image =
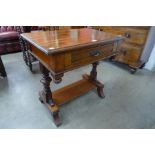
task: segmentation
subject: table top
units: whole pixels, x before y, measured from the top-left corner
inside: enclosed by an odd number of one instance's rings
[[[58,52],[63,52],[67,50],[70,50],[82,47],[84,47],[92,45],[105,44],[116,41],[119,41],[123,39],[123,37],[119,35],[114,35],[110,33],[106,33],[101,31],[96,30],[87,28],[84,28],[80,29],[64,29],[52,31],[36,31],[29,33],[25,33],[21,34],[22,37],[30,43],[32,44],[48,55],[50,54],[54,54]]]

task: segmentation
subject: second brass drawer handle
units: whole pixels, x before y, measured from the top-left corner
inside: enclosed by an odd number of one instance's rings
[[[88,53],[92,56],[97,56],[101,55],[101,52],[99,51],[92,51]]]

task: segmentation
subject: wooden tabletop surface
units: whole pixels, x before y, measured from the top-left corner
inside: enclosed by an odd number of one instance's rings
[[[115,35],[92,29],[84,28],[80,29],[64,29],[53,31],[36,31],[29,33],[25,33],[21,34],[22,37],[30,43],[32,44],[47,54],[53,54],[57,52],[62,52],[64,51],[73,49],[86,46],[95,45],[103,43],[104,44],[109,43],[115,41],[113,40],[118,41],[123,39],[123,37],[118,35]]]

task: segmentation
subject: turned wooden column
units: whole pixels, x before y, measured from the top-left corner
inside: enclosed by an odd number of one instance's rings
[[[20,37],[19,36],[19,40],[21,48],[23,54],[23,58],[26,64],[27,65],[28,65],[26,52],[27,50],[25,41]]]
[[[100,63],[96,62],[92,64],[92,69],[90,73],[90,80],[95,81],[97,78],[97,65]]]
[[[59,114],[59,109],[57,105],[53,102],[51,89],[50,88],[50,84],[52,80],[50,76],[49,77],[49,72],[40,62],[40,68],[42,73],[42,77],[41,82],[43,85],[43,90],[40,92],[39,93],[40,98],[39,98],[41,102],[47,104],[49,109],[50,109],[53,120],[53,121],[57,127],[58,126],[61,125],[61,120]]]
[[[27,51],[28,64],[30,70],[32,73],[32,55]]]
[[[54,104],[52,100],[52,93],[50,88],[50,84],[52,80],[50,76],[49,77],[49,72],[40,62],[40,69],[42,73],[42,77],[41,82],[43,85],[43,90],[42,90],[40,95],[41,99],[41,101],[44,101],[42,102],[52,105],[50,106],[54,106]]]
[[[96,62],[92,64],[92,69],[90,73],[89,80],[91,81],[95,84],[97,88],[97,92],[99,97],[104,98],[105,96],[103,91],[104,85],[97,80],[97,67],[99,64],[99,62]]]
[[[6,77],[7,75],[5,69],[5,68],[1,59],[1,55],[0,58],[0,74],[2,77]]]

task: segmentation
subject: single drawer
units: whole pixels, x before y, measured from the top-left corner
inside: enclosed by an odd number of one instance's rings
[[[98,46],[91,48],[86,49],[88,48],[86,48],[82,50],[76,51],[72,53],[71,54],[71,59],[72,63],[74,63],[87,60],[97,60],[101,58],[102,58],[106,57],[105,58],[111,55],[113,51],[113,44],[108,44],[103,46]]]
[[[143,45],[144,44],[147,37],[147,36],[149,29],[146,29],[134,27],[119,27],[115,26],[117,27],[103,27],[103,31],[115,34],[124,36],[126,37],[125,42],[132,43],[139,45]]]
[[[66,57],[65,67],[68,69],[69,68],[82,66],[92,63],[96,61],[101,61],[99,60],[105,59],[109,57],[114,55],[116,51],[112,50],[114,49],[114,44],[105,44],[107,45],[103,45],[87,48],[82,48],[75,51],[76,50],[72,51],[71,51],[67,54],[66,55],[67,59]]]

